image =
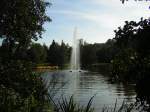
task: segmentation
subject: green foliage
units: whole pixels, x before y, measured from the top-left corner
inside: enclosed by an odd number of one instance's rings
[[[137,97],[138,101],[144,102],[146,102],[141,104],[148,105],[150,104],[149,96],[148,88],[145,87],[148,85],[149,85],[150,71],[150,37],[149,39],[150,31],[150,20],[148,19],[142,19],[138,22],[133,22],[135,21],[128,22],[126,21],[124,26],[123,28],[119,27],[115,32],[116,35],[114,39],[116,40],[115,45],[120,49],[117,56],[116,56],[112,62],[113,66],[113,77],[116,78],[121,81],[127,82],[134,81],[132,82],[136,83]]]
[[[116,33],[115,39],[116,41],[115,45],[119,47],[120,49],[117,56],[116,57],[113,61],[114,67],[115,75],[118,74],[122,75],[122,77],[129,80],[130,78],[136,80],[140,77],[140,73],[144,72],[145,70],[149,68],[149,64],[150,48],[149,43],[150,41],[149,38],[148,39],[150,27],[149,20],[145,19],[146,20],[141,19],[141,21],[137,22],[138,23],[132,21],[130,22],[125,22],[125,24],[123,28],[119,28],[118,31],[115,31]],[[125,78],[125,73],[127,76],[127,74],[129,75]]]
[[[92,102],[94,97],[95,96],[91,97],[86,106],[82,106],[77,104],[74,100],[73,96],[72,96],[68,99],[70,100],[68,100],[64,98],[62,98],[62,102],[61,100],[57,105],[55,103],[56,108],[55,106],[56,109],[54,110],[57,112],[95,112],[94,108],[92,108]],[[117,99],[114,105],[114,107],[109,107],[105,106],[101,109],[99,109],[99,112],[131,112],[138,111],[136,112],[140,111],[138,112],[142,111],[143,108],[139,109],[139,110],[135,108],[139,108],[138,107],[136,103],[128,103],[125,101],[122,102],[122,104],[118,104],[117,101]]]
[[[28,54],[29,60],[33,62],[34,63],[38,64],[39,63],[43,63],[47,61],[47,50],[46,46],[43,46],[38,43],[33,43],[28,51]]]
[[[38,75],[32,72],[31,66],[28,62],[16,61],[11,61],[9,62],[4,64],[0,66],[0,89],[0,101],[1,99],[0,106],[1,110],[3,110],[3,112],[36,112],[40,111],[42,112],[45,108],[49,109],[51,108],[47,106],[51,104],[50,103],[47,99],[47,93],[48,93],[42,80]]]
[[[45,12],[47,6],[50,4],[42,0],[2,0],[0,6],[0,38],[4,39],[3,40],[3,45],[4,43],[7,49],[9,58],[15,57],[13,58],[20,58],[21,57],[31,41],[31,39],[37,40],[37,39],[41,37],[41,35],[44,30],[42,26],[46,21],[50,21],[50,20],[49,16],[48,18]]]
[[[89,44],[84,42],[84,44],[81,44],[81,63],[83,67],[89,66],[97,63],[110,63],[111,61],[115,56],[117,54],[119,50],[115,45],[115,41],[114,39],[110,39],[105,43],[99,43]]]
[[[70,60],[71,53],[69,45],[67,45],[62,41],[61,45],[60,46],[60,66],[65,66],[63,65],[70,62]]]
[[[45,110],[48,106],[49,103],[46,98],[47,93],[47,89],[44,88],[44,86],[43,82],[40,77],[33,73],[32,68],[32,63],[31,63],[26,59],[28,59],[27,52],[30,44],[32,40],[36,40],[41,37],[43,30],[44,32],[43,26],[44,22],[50,21],[45,12],[46,11],[46,7],[50,4],[42,0],[2,0],[0,4],[0,37],[3,41],[1,46],[0,47],[0,111],[5,112],[39,112],[45,111]],[[38,46],[40,45],[34,45],[32,51],[33,49],[34,53],[38,52],[34,49],[38,48],[42,48]]]
[[[53,40],[53,41],[49,48],[48,55],[48,59],[50,63],[54,65],[58,65],[58,64],[60,61],[60,53],[59,44],[57,43]]]
[[[41,111],[39,112],[48,111],[52,111],[52,109],[51,105],[48,101],[44,100],[46,101],[40,100],[42,101],[37,100],[33,94],[32,94],[26,98],[22,98],[16,91],[10,88],[9,89],[1,86],[0,89],[0,95],[1,93],[0,99],[1,103],[0,104],[0,108],[2,112],[37,112]]]
[[[87,106],[84,107],[79,105],[74,101],[73,96],[71,96],[68,102],[67,99],[63,98],[62,97],[62,101],[58,103],[60,104],[56,105],[56,112],[94,112],[94,110],[91,106],[92,104],[93,98],[92,96],[87,105]]]
[[[35,76],[33,75],[31,75],[31,69],[29,67],[30,65],[25,62],[24,64],[20,61],[12,61],[8,62],[4,63],[6,64],[0,65],[0,78],[1,76],[0,81],[2,86],[3,85],[6,87],[11,88],[15,88],[15,91],[18,91],[22,96],[26,96],[27,94],[27,96],[31,93],[33,88],[32,86],[34,86],[34,82]],[[26,88],[23,87],[26,85]]]
[[[82,66],[88,66],[93,64],[96,63],[97,59],[96,55],[96,51],[94,45],[90,44],[85,44],[81,46],[81,60]]]
[[[47,55],[48,59],[48,62],[53,65],[64,66],[64,64],[69,63],[70,59],[71,50],[70,49],[69,45],[65,44],[62,40],[62,42],[60,46],[56,41],[55,43],[54,39],[48,50],[48,57]]]
[[[134,81],[138,79],[138,71],[136,71],[137,67],[138,67],[137,64],[138,64],[137,62],[137,58],[136,53],[132,50],[134,49],[123,49],[125,50],[121,50],[123,51],[119,53],[118,54],[114,59],[112,62],[113,66],[113,70],[112,72],[115,78],[119,81],[123,81],[127,82]]]
[[[113,39],[109,39],[107,42],[100,47],[99,48],[97,52],[96,53],[98,60],[99,63],[110,63],[113,58],[114,58],[118,51],[118,48],[114,45],[115,41]]]

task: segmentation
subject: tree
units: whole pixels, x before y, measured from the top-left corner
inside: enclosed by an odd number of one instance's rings
[[[69,56],[71,55],[67,55],[71,52],[68,52],[68,47],[62,40],[60,47],[60,64],[59,62],[60,66],[62,66],[63,68],[64,64],[68,63],[69,59]]]
[[[67,44],[66,44],[62,41],[60,46],[56,41],[55,43],[55,41],[54,39],[50,46],[47,53],[47,57],[48,63],[50,63],[52,65],[56,65],[62,67],[66,64],[68,64],[70,61],[71,47]]]
[[[28,46],[32,39],[35,40],[36,40],[39,38],[41,38],[41,35],[44,30],[42,25],[47,21],[50,21],[50,18],[46,15],[45,10],[46,12],[46,7],[50,5],[49,3],[42,0],[2,0],[0,4],[0,38],[1,38],[5,41],[5,45],[7,44],[9,55],[11,57],[17,53],[17,54],[21,55],[23,52]],[[19,55],[18,57],[20,57]]]
[[[150,33],[150,19],[144,19],[142,18],[139,22],[135,22],[131,21],[132,22],[126,22],[126,24],[122,27],[124,28],[119,28],[116,32],[115,30],[116,35],[114,39],[116,40],[115,45],[119,48],[121,49],[116,56],[113,61],[113,76],[118,78],[119,80],[127,82],[134,81],[132,82],[136,83],[137,98],[140,103],[146,107],[148,106],[149,112],[150,108],[150,98],[149,91],[147,87],[148,84],[149,86],[150,80],[150,45],[150,41],[149,37]]]
[[[81,46],[81,60],[82,66],[84,66],[85,67],[93,64],[97,61],[96,52],[94,45],[90,44],[83,44],[85,45]]]
[[[3,41],[0,50],[0,103],[0,107],[1,111],[5,112],[9,112],[11,111],[15,112],[32,111],[34,112],[45,111],[44,107],[47,100],[45,96],[47,94],[47,90],[45,90],[44,85],[41,79],[38,75],[33,73],[32,68],[32,64],[26,60],[26,54],[30,44],[32,40],[36,40],[41,37],[43,30],[44,32],[43,26],[42,26],[45,22],[50,21],[50,19],[46,14],[46,8],[50,4],[42,0],[1,0],[0,7],[0,39],[4,40]]]
[[[53,40],[53,41],[49,48],[48,53],[48,60],[50,64],[55,65],[59,65],[60,63],[60,45]]]
[[[28,51],[28,57],[31,59],[28,59],[37,64],[40,63],[44,63],[46,61],[47,55],[47,49],[43,48],[45,47],[43,46],[38,43],[33,43]]]
[[[97,57],[99,63],[110,63],[111,61],[114,57],[118,51],[118,49],[119,48],[115,47],[114,42],[115,44],[115,40],[114,39],[111,39],[107,40],[108,41],[104,44],[101,44],[101,45],[97,51],[96,53]]]

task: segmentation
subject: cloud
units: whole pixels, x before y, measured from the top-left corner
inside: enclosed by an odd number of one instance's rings
[[[75,11],[61,10],[56,10],[58,11],[53,11],[50,13],[61,14],[65,15],[65,17],[68,16],[72,18],[73,19],[81,20],[85,20],[91,22],[92,22],[101,26],[101,27],[112,28],[113,24],[118,24],[118,18],[120,18],[111,14],[95,14],[91,13],[79,12]]]
[[[69,41],[69,37],[72,35],[72,31],[64,30],[67,29],[73,29],[73,24],[74,24],[78,23],[83,36],[87,41],[92,42],[96,41],[97,42],[103,42],[107,40],[109,38],[114,36],[113,30],[120,26],[123,26],[125,20],[134,20],[138,21],[141,17],[148,18],[150,14],[150,10],[148,9],[149,5],[149,2],[139,2],[129,1],[124,4],[122,4],[120,0],[78,0],[71,2],[73,1],[61,0],[54,0],[57,2],[55,3],[53,9],[48,10],[48,14],[53,17],[54,17],[54,21],[52,22],[53,28],[51,29],[55,30],[53,34],[54,38],[56,36],[60,38],[65,40],[65,36]],[[60,32],[59,36],[56,32]],[[60,27],[64,27],[62,29],[58,28]]]
[[[74,10],[66,10],[65,8],[60,10],[54,10],[50,12],[56,14],[61,14],[65,16],[66,18],[68,17],[72,19],[73,20],[83,21],[83,20],[91,22],[91,23],[99,25],[99,27],[106,28],[110,29],[118,26],[123,25],[124,21],[129,20],[139,20],[141,16],[145,17],[145,18],[149,17],[150,13],[150,11],[148,8],[149,5],[148,2],[142,2],[138,3],[133,1],[132,2],[128,2],[123,5],[120,0],[81,0],[87,3],[92,4],[90,6],[94,5],[96,8],[93,12],[93,9],[92,12],[89,6],[86,11],[82,10],[85,9],[81,7],[80,9]],[[104,8],[101,8],[102,7]],[[88,25],[88,22],[87,23]]]

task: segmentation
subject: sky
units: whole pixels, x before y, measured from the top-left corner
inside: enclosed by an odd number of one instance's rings
[[[148,18],[150,15],[150,11],[149,7],[150,5],[150,1],[135,2],[134,0],[130,0],[124,4],[122,4],[120,0],[51,0],[49,1],[53,4],[48,8],[47,9],[47,14],[52,20],[52,22],[43,24],[46,31],[42,34],[43,38],[38,40],[38,42],[43,43],[47,45],[51,44],[52,40],[54,40],[60,43],[62,40],[66,43],[72,44],[74,27],[77,27],[77,38],[81,38],[87,42],[90,43],[103,43],[110,39],[114,37],[114,30],[118,28],[119,26],[123,26],[124,25],[124,21],[128,20],[129,21],[133,20],[135,21],[139,21],[141,17]]]

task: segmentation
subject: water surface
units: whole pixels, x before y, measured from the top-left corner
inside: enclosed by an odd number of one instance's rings
[[[61,98],[62,96],[68,98],[72,95],[73,95],[76,101],[82,105],[86,105],[90,98],[94,95],[95,95],[93,102],[93,107],[94,107],[96,112],[99,112],[99,109],[102,109],[104,105],[107,106],[113,106],[117,98],[118,105],[120,104],[125,100],[128,102],[133,102],[135,98],[134,84],[127,85],[119,84],[112,84],[108,81],[108,77],[98,72],[93,72],[87,71],[77,72],[75,71],[71,72],[68,70],[63,70],[61,71],[47,72],[43,75],[45,80],[47,81],[47,83],[51,80],[52,80],[50,85],[49,90],[54,92],[50,92],[51,96],[52,94],[55,100],[56,101],[60,100],[60,96]],[[55,83],[55,87],[51,85],[53,85],[53,83]]]

